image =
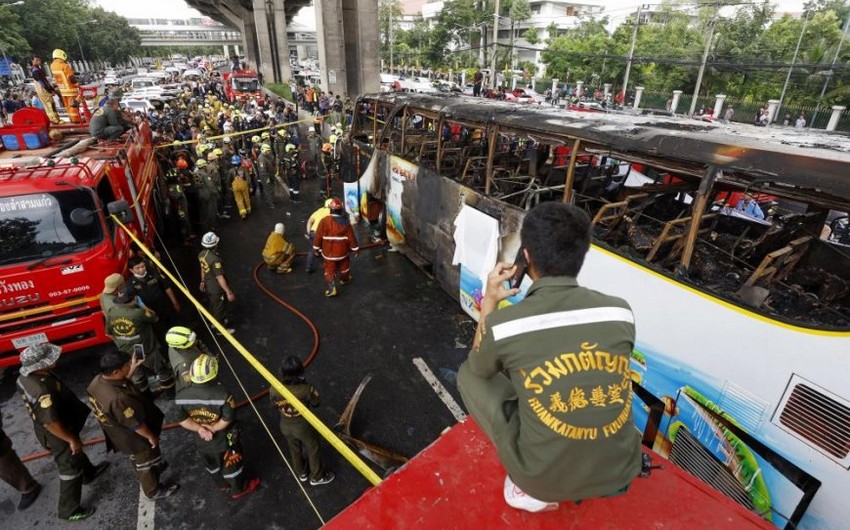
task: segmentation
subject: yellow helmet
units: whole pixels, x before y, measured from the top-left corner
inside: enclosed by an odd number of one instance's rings
[[[218,159],[218,155],[213,151],[210,151],[207,155],[207,161],[208,161],[212,162],[217,160]]]
[[[55,59],[67,60],[67,54],[61,49],[54,49],[52,53],[52,58]]]
[[[297,147],[293,144],[289,143],[285,145],[285,151],[288,153],[294,151],[296,148]]]
[[[185,349],[191,347],[196,342],[196,333],[186,327],[180,326],[176,326],[169,329],[165,338],[168,345],[176,349]]]
[[[213,153],[217,156],[223,156],[224,153],[222,149],[220,148],[215,148],[213,151]]]
[[[277,132],[278,135],[282,137],[287,137],[288,135],[287,131],[284,129],[279,129]]]
[[[256,135],[255,135],[251,137],[251,142],[254,143],[259,143],[261,140],[260,136]]]
[[[202,159],[200,159],[196,161],[196,167],[198,168],[202,168],[207,166],[207,164],[206,160]]]
[[[218,359],[206,354],[201,354],[193,361],[189,373],[191,383],[200,384],[206,383],[215,379],[218,372]]]
[[[261,147],[261,152],[270,152],[272,149],[270,145],[268,144],[262,144]]]
[[[270,138],[270,134],[268,131],[264,131],[263,133],[262,131],[261,137],[262,139],[266,139]]]

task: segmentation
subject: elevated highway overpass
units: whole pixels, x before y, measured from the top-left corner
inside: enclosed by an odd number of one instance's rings
[[[378,90],[380,62],[377,16],[377,0],[320,0],[315,3],[320,71],[322,88],[336,94],[357,95]],[[220,23],[241,32],[247,61],[263,73],[264,79],[280,83],[289,81],[292,77],[289,60],[286,25],[302,8],[312,4],[311,0],[187,0],[187,4]]]

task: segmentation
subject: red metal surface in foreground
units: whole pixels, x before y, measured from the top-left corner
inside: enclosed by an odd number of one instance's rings
[[[474,421],[470,419],[455,426],[379,486],[370,490],[323,528],[332,530],[397,529],[552,529],[690,529],[733,530],[777,529],[773,525],[746,510],[690,475],[654,454],[653,462],[663,464],[664,469],[654,469],[649,479],[635,479],[627,494],[609,498],[586,500],[579,505],[564,503],[555,511],[533,514],[507,507],[501,495],[505,472],[492,445]]]

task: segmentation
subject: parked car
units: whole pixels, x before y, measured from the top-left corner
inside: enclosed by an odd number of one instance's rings
[[[544,97],[538,94],[530,89],[516,88],[510,92],[515,96],[518,103],[527,104],[540,104],[544,102]]]

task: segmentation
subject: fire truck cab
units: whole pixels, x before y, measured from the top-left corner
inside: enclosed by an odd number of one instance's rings
[[[131,238],[110,218],[113,212],[143,241],[150,243],[156,230],[156,211],[164,196],[157,182],[158,168],[155,160],[151,129],[143,123],[114,142],[98,142],[82,130],[64,130],[64,138],[43,148],[25,151],[0,150],[0,367],[19,364],[19,351],[32,344],[48,341],[60,345],[67,352],[108,342],[99,302],[104,278],[111,273],[126,273]]]
[[[262,106],[265,100],[265,96],[262,90],[257,73],[251,70],[236,70],[232,72],[225,72],[223,75],[225,90],[228,100],[232,103],[238,101],[245,101],[250,98],[255,99],[258,105]]]

